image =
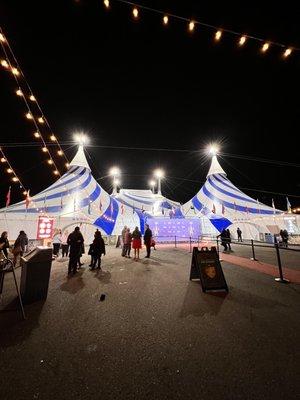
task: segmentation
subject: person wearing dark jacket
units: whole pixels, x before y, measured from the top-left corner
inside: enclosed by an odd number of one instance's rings
[[[231,245],[231,234],[229,229],[226,230],[227,236],[227,244],[230,252],[231,250],[232,252]]]
[[[92,257],[91,270],[95,270],[96,264],[98,264],[97,269],[101,269],[101,256],[106,254],[105,248],[105,244],[100,231],[97,231],[94,238],[93,243],[91,246],[91,253]]]
[[[21,231],[20,231],[19,235],[16,240],[14,244],[13,252],[14,256],[14,264],[16,265],[19,258],[24,254],[26,247],[28,244],[28,238],[25,232],[23,230]]]
[[[68,236],[67,242],[69,246],[69,257],[68,274],[73,273],[74,275],[77,271],[77,265],[82,249],[82,247],[84,243],[84,239],[80,231],[80,227],[76,227],[72,233]]]
[[[217,238],[221,237],[221,244],[224,248],[224,251],[227,251],[228,248],[227,243],[227,233],[225,229],[223,229],[220,235],[217,236]]]
[[[147,253],[148,254],[144,257],[146,258],[150,258],[151,248],[152,237],[152,233],[151,229],[150,229],[148,224],[146,224],[146,229],[144,235],[144,243],[146,247]]]
[[[1,234],[0,241],[0,252],[1,250],[7,259],[8,257],[8,250],[6,249],[9,249],[8,233],[5,231]]]

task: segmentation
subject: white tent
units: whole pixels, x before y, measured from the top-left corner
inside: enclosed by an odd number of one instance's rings
[[[130,206],[122,204],[116,199],[109,195],[98,183],[93,177],[84,153],[83,147],[79,146],[78,152],[70,164],[69,170],[57,181],[49,187],[30,198],[30,202],[27,208],[25,201],[10,206],[6,208],[0,209],[0,231],[7,230],[11,240],[16,238],[20,230],[25,230],[29,238],[36,239],[37,235],[37,227],[39,216],[46,216],[54,218],[54,228],[65,230],[73,230],[76,225],[80,225],[83,231],[89,232],[90,237],[97,227],[106,235],[115,235],[120,233],[124,225],[132,227],[138,226],[143,229],[143,216],[137,211],[135,212]]]
[[[205,183],[196,195],[183,206],[184,216],[199,216],[201,219],[203,234],[217,234],[224,228],[229,227],[234,237],[238,226],[242,229],[244,238],[262,240],[265,234],[272,234],[279,233],[279,230],[286,228],[291,232],[298,229],[296,225],[292,220],[296,217],[274,208],[266,205],[250,197],[237,188],[233,183],[229,181],[225,172],[219,163],[217,157],[213,155],[207,178]]]

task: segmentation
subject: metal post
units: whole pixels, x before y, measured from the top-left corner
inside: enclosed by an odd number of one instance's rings
[[[251,241],[252,253],[252,257],[250,259],[254,261],[258,261],[255,256],[254,242],[252,238]]]
[[[192,247],[191,236],[190,238],[190,251],[188,252],[192,252]]]
[[[216,240],[217,244],[217,251],[219,257],[219,241],[217,236]]]
[[[177,248],[177,244],[176,235],[175,238],[175,248]]]
[[[278,265],[279,273],[279,277],[274,279],[276,280],[275,281],[283,283],[287,283],[291,282],[283,277],[283,276],[281,260],[280,255],[279,247],[276,236],[274,235],[275,246],[276,250]]]
[[[199,249],[200,241],[200,237],[198,235],[198,247]]]

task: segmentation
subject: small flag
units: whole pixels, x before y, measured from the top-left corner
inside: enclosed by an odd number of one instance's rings
[[[287,205],[287,212],[290,213],[291,213],[291,205],[289,201],[288,197],[286,197]]]
[[[88,207],[88,214],[91,214],[91,200],[89,200]]]
[[[258,212],[260,215],[260,206],[258,198],[257,200],[257,206]]]
[[[165,213],[163,206],[162,209],[162,215],[166,214]]]
[[[273,197],[272,199],[272,204],[273,212],[275,215],[275,205]]]
[[[234,201],[234,210],[236,213],[237,210],[236,203]]]
[[[121,215],[125,214],[124,213],[124,206],[125,205],[121,204]]]
[[[133,215],[135,212],[135,207],[133,205]]]
[[[213,202],[212,213],[216,214],[214,213],[216,213],[216,208]]]
[[[99,207],[100,211],[102,211],[102,203],[100,198]]]
[[[10,203],[11,199],[11,187],[10,185],[6,196],[6,207],[8,207]]]
[[[63,209],[63,195],[61,195],[60,208]]]
[[[28,190],[26,194],[25,204],[26,210],[27,210],[30,204],[31,199],[30,198],[30,190]]]
[[[113,200],[111,200],[110,209],[111,216],[113,213]]]
[[[248,215],[249,211],[248,206],[246,204],[245,211]]]
[[[224,216],[225,212],[225,207],[223,203],[222,204],[222,213]]]

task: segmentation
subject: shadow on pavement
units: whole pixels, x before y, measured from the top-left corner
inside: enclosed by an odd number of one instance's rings
[[[83,270],[80,270],[75,276],[71,275],[67,277],[67,280],[60,286],[60,290],[65,291],[71,294],[75,294],[79,291],[82,290],[85,285],[82,278]]]

